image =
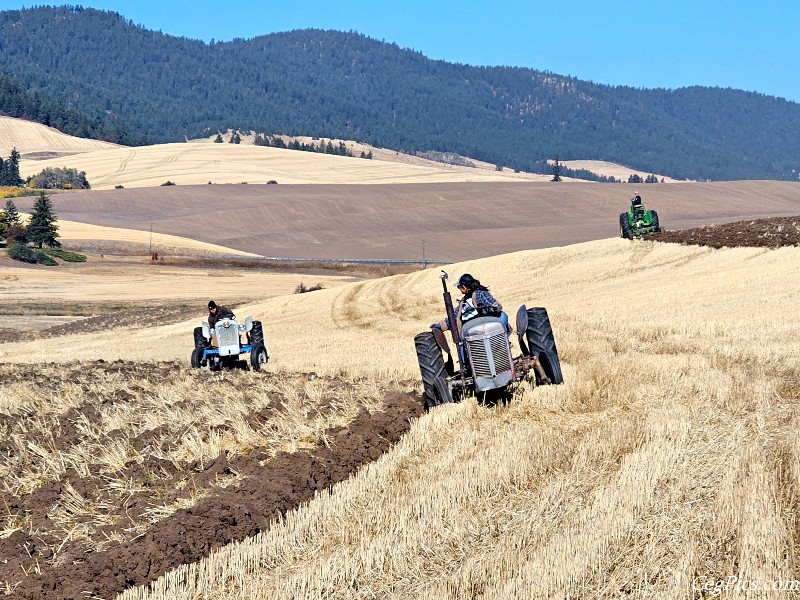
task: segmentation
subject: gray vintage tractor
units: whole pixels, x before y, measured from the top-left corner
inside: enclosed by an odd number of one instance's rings
[[[211,370],[219,370],[223,368],[242,368],[247,369],[251,367],[256,371],[260,370],[267,364],[269,357],[263,335],[263,329],[260,321],[253,321],[251,317],[247,317],[242,324],[234,318],[222,318],[217,321],[214,328],[210,328],[209,323],[204,321],[201,327],[194,328],[194,337],[195,347],[191,356],[191,367],[196,368],[207,368]],[[249,353],[249,362],[240,356]],[[241,338],[243,334],[247,337],[244,343]]]
[[[521,355],[513,357],[505,323],[499,317],[485,316],[470,319],[459,329],[451,297],[446,284],[449,275],[442,270],[443,294],[450,335],[456,352],[452,352],[444,331],[436,327],[415,336],[415,345],[424,387],[424,405],[426,410],[441,404],[457,401],[467,395],[475,395],[481,401],[492,404],[510,399],[512,386],[525,379],[533,379],[537,385],[562,384],[563,378],[551,324],[545,308],[528,308],[522,304],[516,315],[516,325]],[[453,354],[459,364],[456,370]]]

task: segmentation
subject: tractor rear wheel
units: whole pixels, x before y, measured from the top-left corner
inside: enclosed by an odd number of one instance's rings
[[[250,343],[254,346],[260,342],[263,343],[264,338],[263,333],[262,323],[259,321],[252,321],[252,328],[248,335],[249,344]]]
[[[527,310],[527,327],[525,333],[525,338],[528,346],[522,348],[524,354],[538,356],[544,370],[546,374],[553,384],[561,384],[563,380],[554,336],[548,314],[546,309],[542,307],[535,307]],[[542,384],[541,379],[537,373],[535,383]]]
[[[197,347],[192,351],[191,358],[191,364],[192,368],[200,368],[203,366],[204,350],[206,350],[202,347]]]
[[[545,350],[540,352],[538,358],[541,365],[551,384],[557,385],[563,383],[563,376],[561,371],[560,362],[557,355],[549,351]],[[536,381],[537,385],[541,385],[543,382],[537,373],[536,375]]]
[[[267,364],[269,357],[265,346],[263,342],[257,342],[252,348],[250,354],[250,360],[253,370],[259,371]]]
[[[207,347],[208,343],[206,339],[203,334],[203,327],[195,327],[194,330],[194,339],[195,347],[203,348]]]
[[[427,331],[419,334],[414,338],[418,360],[424,386],[424,408],[428,410],[441,404],[452,402],[446,379],[447,375],[442,353],[431,331]]]
[[[657,212],[655,210],[651,210],[651,222],[654,229],[652,230],[657,233],[661,231]]]
[[[632,240],[634,236],[633,235],[633,231],[630,222],[628,218],[628,213],[621,213],[619,218],[620,228],[620,236],[624,238]]]

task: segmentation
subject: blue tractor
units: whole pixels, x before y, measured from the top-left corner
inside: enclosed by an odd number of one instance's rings
[[[206,368],[212,370],[220,370],[224,368],[241,368],[259,371],[265,366],[269,358],[264,339],[261,321],[254,321],[249,316],[240,324],[235,318],[220,318],[212,329],[207,322],[203,322],[201,327],[194,328],[194,337],[195,347],[191,356],[191,367],[196,368]],[[249,354],[249,361],[241,358],[242,354]],[[241,339],[245,335],[245,342]]]

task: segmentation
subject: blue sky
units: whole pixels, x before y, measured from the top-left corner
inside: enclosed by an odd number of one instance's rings
[[[303,28],[350,30],[421,52],[431,58],[476,65],[504,65],[528,67],[606,84],[671,88],[695,85],[730,87],[781,97],[800,103],[800,7],[795,0],[693,0],[645,0],[571,1],[509,0],[504,2],[438,0],[347,0],[267,0],[247,2],[236,0],[73,0],[72,4],[114,11],[147,28],[195,39],[223,41]],[[0,0],[0,9],[17,9],[37,3]]]

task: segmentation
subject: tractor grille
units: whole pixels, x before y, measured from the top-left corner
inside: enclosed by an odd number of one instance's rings
[[[473,373],[476,377],[492,377],[499,373],[511,370],[511,361],[508,349],[508,343],[507,338],[504,332],[500,332],[487,338],[486,337],[468,341]],[[487,353],[487,345],[491,352],[491,360]],[[492,362],[494,365],[494,373],[492,369]]]
[[[238,328],[234,322],[228,328],[224,327],[221,323],[217,323],[215,329],[217,337],[218,346],[231,346],[239,344],[239,333]]]
[[[478,377],[492,377],[491,369],[488,358],[485,345],[483,339],[477,339],[469,342],[469,348],[472,365],[473,374]]]
[[[506,335],[500,334],[490,338],[492,353],[495,364],[495,369],[497,373],[511,370],[511,358],[508,349],[508,339]]]

